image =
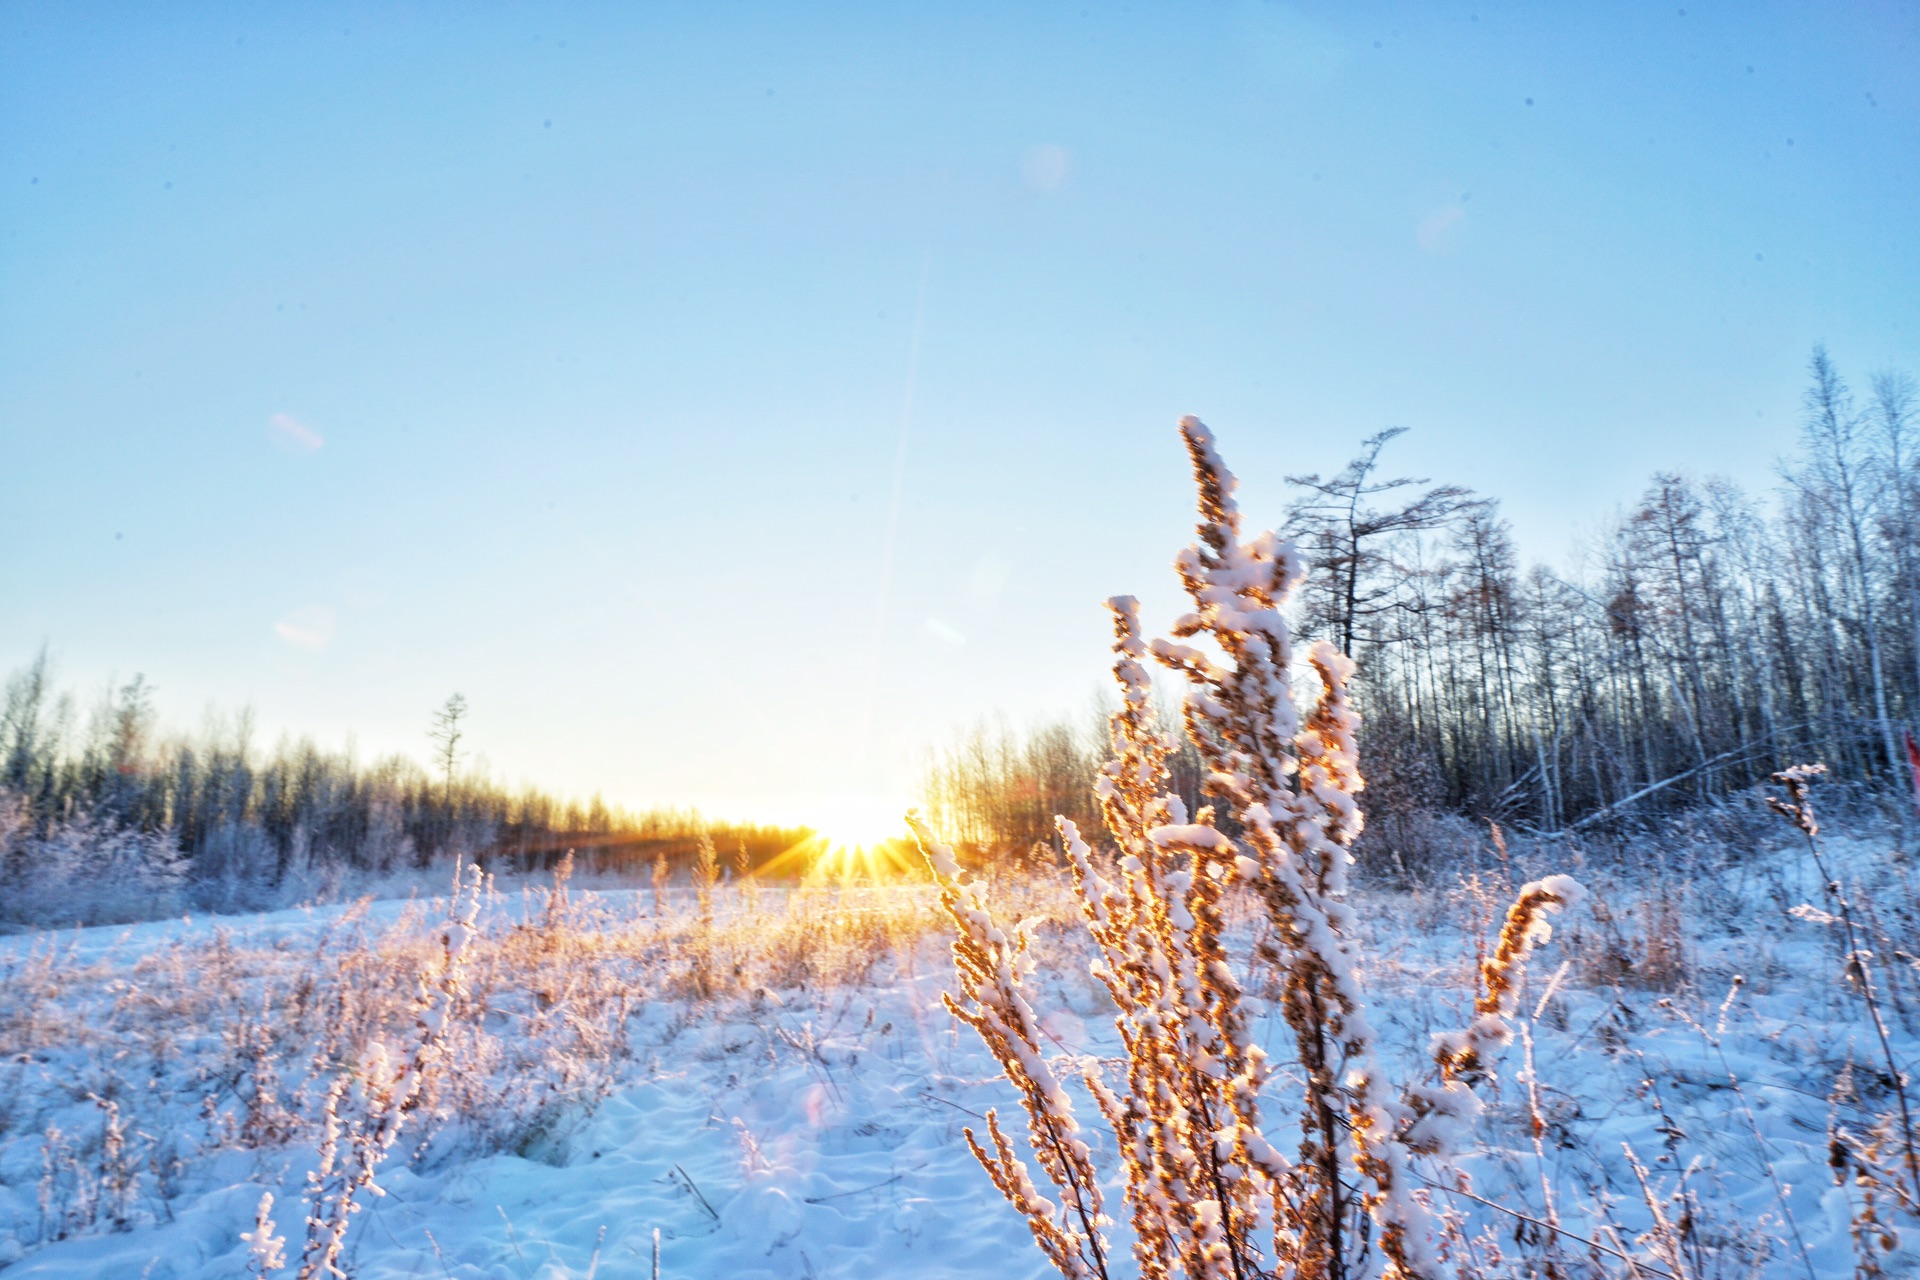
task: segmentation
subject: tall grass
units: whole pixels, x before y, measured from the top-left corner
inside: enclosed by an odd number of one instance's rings
[[[1097,949],[1092,969],[1113,1000],[1126,1061],[1113,1082],[1091,1068],[1081,1077],[1115,1139],[1141,1277],[1250,1280],[1276,1272],[1305,1280],[1381,1275],[1425,1279],[1443,1274],[1443,1229],[1413,1167],[1416,1155],[1443,1160],[1463,1146],[1499,1049],[1511,1040],[1519,977],[1529,953],[1550,934],[1544,917],[1584,896],[1580,884],[1563,875],[1526,885],[1508,915],[1494,954],[1480,965],[1481,990],[1467,1028],[1435,1038],[1434,1078],[1394,1087],[1382,1073],[1359,975],[1359,921],[1348,899],[1349,848],[1363,827],[1349,659],[1322,641],[1306,657],[1318,685],[1304,720],[1295,704],[1292,641],[1283,609],[1305,570],[1292,546],[1270,532],[1243,540],[1233,478],[1203,423],[1180,422],[1199,492],[1199,538],[1174,560],[1191,605],[1168,640],[1145,640],[1132,597],[1111,600],[1121,709],[1110,718],[1112,754],[1096,788],[1119,862],[1101,868],[1072,820],[1059,820],[1086,926]],[[953,949],[960,991],[947,1005],[979,1034],[1016,1088],[1027,1117],[1027,1147],[1059,1200],[1045,1196],[994,1112],[986,1114],[991,1151],[967,1133],[975,1155],[1057,1270],[1074,1280],[1116,1275],[1099,1170],[1070,1097],[1043,1053],[1025,980],[1032,969],[1025,928],[992,908],[985,883],[962,872],[952,850],[917,822],[915,829],[958,934]],[[1295,1045],[1292,1100],[1301,1139],[1291,1156],[1269,1143],[1262,1124],[1279,1076],[1249,1032],[1243,996],[1253,965],[1271,966]],[[1154,717],[1149,657],[1185,679],[1185,736],[1207,765],[1205,792],[1221,804],[1189,814],[1166,765],[1175,748]],[[1249,897],[1267,925],[1256,954],[1230,955],[1225,936],[1226,902]]]
[[[704,885],[657,917],[645,895],[577,893],[565,861],[550,879],[509,895],[471,871],[452,895],[391,910],[367,898],[303,927],[269,926],[248,937],[221,927],[185,931],[180,940],[144,951],[91,953],[77,934],[46,933],[0,958],[0,1138],[41,1134],[40,1220],[35,1243],[156,1222],[170,1213],[172,1170],[183,1160],[235,1150],[312,1152],[296,1266],[301,1277],[335,1276],[355,1218],[389,1164],[507,1152],[538,1159],[564,1160],[570,1138],[622,1078],[654,1069],[637,1058],[632,1029],[652,1006],[679,1022],[728,1005],[752,1012],[776,992],[841,990],[872,982],[934,934],[938,911],[928,892],[816,885],[784,890]],[[247,1243],[257,1268],[286,1243],[265,1206]]]

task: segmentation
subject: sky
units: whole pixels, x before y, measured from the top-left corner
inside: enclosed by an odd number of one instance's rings
[[[1132,592],[1162,627],[1177,607],[1170,558],[1191,537],[1189,480],[1173,424],[1193,412],[1214,426],[1254,523],[1280,520],[1290,474],[1336,470],[1367,434],[1404,425],[1386,467],[1497,496],[1526,557],[1561,565],[1659,470],[1726,475],[1764,492],[1794,438],[1806,356],[1820,342],[1849,376],[1920,365],[1920,34],[1915,4],[897,4],[60,4],[0,3],[0,669],[18,669],[45,645],[61,682],[88,695],[143,672],[169,724],[251,706],[262,745],[283,733],[424,757],[431,710],[461,691],[478,760],[502,781],[768,821],[911,799],[928,752],[982,718],[1088,714],[1108,661],[1104,597]]]

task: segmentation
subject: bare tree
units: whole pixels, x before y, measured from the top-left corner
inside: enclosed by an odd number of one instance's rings
[[[1888,499],[1884,522],[1887,540],[1892,546],[1901,594],[1904,598],[1916,689],[1920,689],[1920,474],[1916,474],[1920,444],[1914,437],[1920,429],[1920,410],[1916,409],[1917,390],[1912,376],[1900,371],[1882,371],[1872,379],[1873,396],[1868,414],[1880,448]]]
[[[459,752],[459,745],[465,735],[461,725],[468,712],[468,705],[462,694],[456,692],[433,714],[433,725],[428,735],[435,746],[434,759],[442,775],[444,788],[444,802],[451,813],[453,779],[463,753]]]
[[[1843,584],[1851,600],[1839,620],[1859,634],[1867,652],[1875,716],[1888,768],[1898,777],[1903,757],[1895,742],[1889,714],[1880,630],[1875,603],[1875,587],[1867,546],[1867,530],[1877,506],[1871,463],[1865,453],[1865,417],[1856,410],[1851,392],[1823,347],[1816,347],[1809,363],[1810,385],[1803,398],[1803,434],[1808,458],[1802,470],[1788,474],[1788,479],[1828,512],[1842,538]]]
[[[52,695],[49,656],[44,644],[32,662],[9,679],[5,692],[4,708],[0,710],[0,780],[14,790],[27,791],[36,762],[45,754],[49,704]]]
[[[1397,507],[1374,507],[1372,499],[1430,483],[1426,480],[1402,477],[1390,480],[1374,479],[1383,447],[1408,429],[1399,426],[1376,433],[1362,442],[1362,451],[1337,474],[1323,480],[1319,474],[1286,477],[1289,484],[1308,490],[1311,495],[1292,505],[1285,531],[1303,544],[1322,579],[1317,601],[1324,625],[1346,656],[1352,657],[1359,620],[1392,605],[1393,586],[1377,584],[1373,578],[1384,562],[1379,545],[1394,535],[1438,528],[1475,503],[1470,490],[1456,485],[1435,486]]]

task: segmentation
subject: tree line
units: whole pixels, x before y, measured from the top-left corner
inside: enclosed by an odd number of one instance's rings
[[[7,680],[0,722],[0,919],[88,919],[152,914],[155,904],[221,909],[252,909],[325,893],[344,884],[448,865],[459,856],[505,871],[545,868],[571,851],[582,870],[646,875],[661,856],[673,867],[692,862],[703,834],[757,868],[806,837],[804,830],[712,822],[690,809],[627,810],[594,797],[582,802],[532,787],[510,789],[464,766],[465,701],[456,694],[432,716],[430,764],[398,754],[370,761],[299,738],[261,750],[248,712],[193,735],[165,733],[157,722],[150,687],[141,675],[103,693],[85,711],[72,693],[58,689],[45,651]]]
[[[1460,484],[1391,475],[1382,459],[1402,428],[1374,434],[1338,474],[1287,476],[1292,496],[1284,528],[1309,565],[1295,628],[1300,639],[1329,639],[1355,660],[1373,844],[1415,843],[1410,820],[1424,814],[1466,814],[1546,836],[1633,820],[1745,789],[1793,761],[1817,758],[1841,777],[1884,789],[1909,786],[1906,731],[1920,715],[1920,399],[1908,373],[1881,372],[1856,391],[1822,348],[1810,357],[1797,449],[1779,462],[1775,491],[1753,496],[1725,479],[1658,472],[1572,567],[1524,566],[1496,500]],[[1084,796],[1104,755],[1104,727],[1090,717],[1021,735],[980,731],[935,757],[925,784],[930,812],[970,844],[1021,848],[1050,837],[1050,803],[1086,827]]]

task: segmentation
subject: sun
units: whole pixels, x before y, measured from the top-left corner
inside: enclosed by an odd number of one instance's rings
[[[914,848],[904,816],[913,804],[899,797],[871,791],[833,792],[811,798],[787,820],[791,826],[804,828],[807,834],[760,868],[758,875],[804,877],[821,874],[837,879],[877,882],[911,878],[922,862]]]
[[[863,850],[904,838],[908,833],[903,816],[906,806],[877,796],[862,794],[835,796],[821,804],[808,824],[822,840],[835,849]]]
[[[809,850],[809,863],[832,874],[891,878],[906,865],[901,846],[909,834],[903,817],[908,805],[891,798],[865,793],[848,793],[825,797],[814,805],[807,825],[814,833]]]

